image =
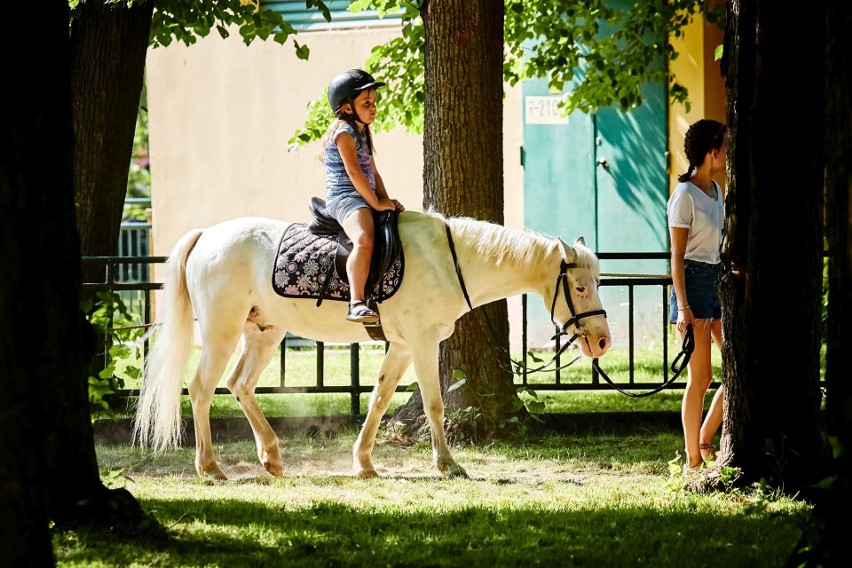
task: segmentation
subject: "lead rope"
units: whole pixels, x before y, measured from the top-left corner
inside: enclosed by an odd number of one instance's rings
[[[615,385],[613,382],[600,367],[598,362],[598,358],[594,358],[592,362],[593,367],[605,380],[609,385],[622,394],[635,398],[649,396],[659,392],[674,382],[687,366],[694,348],[694,336],[692,324],[688,324],[685,333],[681,351],[672,362],[670,367],[674,375],[655,389],[641,393],[636,393],[624,390]]]

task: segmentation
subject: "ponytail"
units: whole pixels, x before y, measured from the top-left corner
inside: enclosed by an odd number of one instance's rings
[[[684,140],[684,153],[689,163],[689,168],[687,172],[678,176],[678,181],[685,182],[689,180],[696,169],[704,160],[706,156],[711,150],[721,148],[727,128],[725,124],[711,119],[702,119],[692,124],[687,131]]]

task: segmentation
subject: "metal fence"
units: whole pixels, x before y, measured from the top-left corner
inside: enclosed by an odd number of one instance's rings
[[[617,303],[627,323],[622,328],[628,359],[628,369],[620,376],[612,379],[617,388],[638,392],[659,389],[670,377],[669,325],[667,321],[670,278],[666,275],[623,274],[607,276],[605,272],[601,281],[601,294],[607,288],[618,288],[624,299]],[[280,351],[280,379],[276,386],[257,386],[257,394],[313,393],[344,393],[350,395],[352,415],[359,415],[362,395],[371,392],[373,385],[362,382],[360,367],[361,344],[353,343],[348,346],[350,363],[349,384],[327,384],[325,368],[326,344],[288,335],[282,343]],[[98,282],[83,283],[84,290],[116,292],[121,296],[132,312],[139,315],[137,325],[147,326],[151,324],[154,292],[162,287],[162,283],[151,281],[152,265],[164,263],[167,257],[104,257],[84,257],[83,263],[101,265],[103,278]],[[577,381],[576,372],[570,381],[564,375],[570,371],[555,370],[531,374],[525,369],[538,365],[528,346],[528,300],[525,295],[521,297],[521,369],[514,382],[520,388],[530,388],[536,391],[560,391],[605,390],[613,388],[592,365],[585,380]],[[657,290],[651,294],[658,299],[650,309],[655,313],[651,319],[657,321],[654,342],[659,350],[659,380],[652,382],[635,382],[635,358],[639,341],[636,331],[637,293],[640,289],[647,300],[649,290]],[[294,386],[288,383],[285,370],[288,354],[295,348],[304,349],[308,347],[316,350],[316,381],[308,386]],[[598,253],[602,266],[608,260],[651,260],[668,259],[668,253]],[[118,392],[119,397],[132,397],[139,393],[135,388]],[[554,367],[560,367],[568,356],[563,354],[554,361]],[[683,388],[684,383],[679,380],[665,388]],[[539,359],[548,360],[554,355],[539,351]],[[231,394],[226,388],[221,387],[216,389],[216,394]],[[561,346],[558,339],[552,348],[556,353]],[[600,362],[606,372],[606,358]],[[397,392],[405,391],[406,386],[399,386]],[[147,352],[147,342],[143,347]]]

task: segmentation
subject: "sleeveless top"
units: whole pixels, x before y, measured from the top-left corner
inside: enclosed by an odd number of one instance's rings
[[[345,195],[359,195],[347,173],[341,156],[336,144],[337,137],[346,135],[352,136],[356,143],[356,152],[360,166],[371,188],[375,191],[375,177],[370,166],[371,156],[367,147],[366,140],[359,135],[353,126],[345,122],[341,122],[330,138],[324,150],[324,157],[327,192],[326,202]]]

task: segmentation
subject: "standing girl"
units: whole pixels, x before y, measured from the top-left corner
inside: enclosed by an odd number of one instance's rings
[[[378,321],[380,315],[365,304],[365,289],[374,243],[373,211],[394,210],[403,211],[404,207],[397,201],[389,198],[375,164],[372,141],[369,126],[375,120],[377,89],[385,84],[374,79],[370,74],[358,69],[351,69],[336,75],[328,86],[328,101],[337,118],[330,126],[323,139],[320,159],[325,165],[327,192],[326,203],[328,212],[340,223],[353,245],[346,267],[350,290],[350,301],[347,317],[350,321],[372,323]]]
[[[695,470],[715,458],[713,440],[722,420],[723,386],[716,391],[706,417],[702,420],[706,392],[712,382],[711,339],[722,349],[721,304],[716,288],[720,265],[720,248],[724,216],[724,203],[721,186],[711,178],[726,169],[726,125],[713,120],[703,119],[691,125],[685,135],[684,151],[689,163],[689,171],[679,176],[678,183],[668,201],[667,212],[671,241],[671,271],[672,281],[670,321],[683,336],[690,325],[694,334],[694,349],[688,364],[688,377],[682,403],[682,421],[686,455],[685,472]]]

